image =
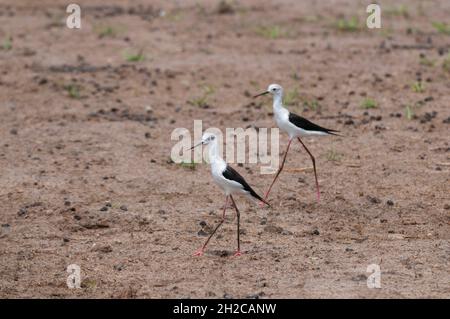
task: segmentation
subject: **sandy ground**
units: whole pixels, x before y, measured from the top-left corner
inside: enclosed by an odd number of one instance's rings
[[[403,7],[397,2],[382,1],[382,30],[370,30],[364,27],[366,1],[255,1],[231,2],[231,6],[219,6],[217,1],[77,1],[82,7],[82,30],[71,30],[65,27],[65,1],[1,1],[0,8],[0,225],[0,297],[125,298],[333,298],[450,297],[450,198],[449,194],[450,36],[433,28],[433,22],[450,22],[450,1],[407,1]],[[290,109],[324,126],[340,130],[346,137],[309,138],[305,141],[317,159],[322,201],[316,202],[312,171],[294,172],[311,165],[308,155],[294,142],[286,164],[290,172],[283,172],[270,197],[273,208],[261,208],[241,199],[243,257],[231,258],[236,246],[236,223],[232,211],[201,259],[191,255],[203,242],[207,233],[220,219],[224,196],[212,182],[208,165],[198,164],[191,168],[170,161],[171,133],[177,127],[193,128],[193,119],[203,120],[204,127],[274,127],[270,98],[250,99],[273,82],[282,84],[290,95]],[[274,175],[260,175],[258,164],[234,165],[261,194],[265,191]],[[68,289],[66,267],[72,263],[81,266],[81,289]],[[374,263],[381,266],[381,289],[367,288],[367,266]],[[361,27],[353,31],[338,20],[348,20],[357,15]],[[128,61],[131,55],[142,52],[142,61]],[[281,139],[281,155],[288,140],[284,134]],[[371,103],[363,100],[372,99],[378,107],[363,108]]]

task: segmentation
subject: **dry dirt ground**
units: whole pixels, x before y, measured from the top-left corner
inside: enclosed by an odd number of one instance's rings
[[[450,198],[449,194],[450,40],[450,1],[382,1],[382,29],[370,30],[365,27],[366,1],[237,1],[219,7],[218,1],[78,1],[82,8],[82,30],[69,30],[65,25],[65,1],[0,1],[0,297],[89,298],[288,298],[344,297],[371,298],[450,297]],[[181,165],[170,161],[171,133],[177,127],[192,129],[194,119],[204,120],[203,127],[274,127],[270,98],[250,99],[273,82],[282,84],[288,93],[290,109],[324,126],[340,130],[346,136],[304,140],[317,159],[322,199],[316,202],[312,171],[294,172],[312,164],[298,143],[294,143],[284,171],[270,198],[273,208],[261,208],[241,199],[237,200],[242,212],[242,257],[234,258],[236,223],[232,211],[201,259],[191,255],[202,244],[209,229],[219,221],[224,197],[212,181],[207,164]],[[258,163],[236,167],[260,193],[265,191],[274,175],[260,175]],[[81,266],[81,289],[67,289],[67,268],[71,263]],[[381,266],[381,289],[367,288],[367,266],[374,263]],[[280,155],[288,139],[282,134]]]

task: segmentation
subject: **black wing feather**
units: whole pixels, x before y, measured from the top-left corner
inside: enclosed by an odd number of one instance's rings
[[[270,206],[267,202],[256,193],[240,174],[230,166],[228,164],[227,166],[223,173],[222,174],[224,178],[237,182],[243,186],[244,190],[250,193],[250,195],[259,200]]]
[[[340,131],[325,128],[313,123],[305,118],[302,117],[290,112],[289,115],[289,121],[299,128],[309,131],[318,131],[323,132],[334,135],[339,135],[332,132],[338,132]]]

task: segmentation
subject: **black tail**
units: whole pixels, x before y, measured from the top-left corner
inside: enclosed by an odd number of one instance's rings
[[[257,194],[257,193],[253,191],[253,188],[252,191],[250,193],[252,196],[265,204],[269,207],[271,207],[271,205]]]

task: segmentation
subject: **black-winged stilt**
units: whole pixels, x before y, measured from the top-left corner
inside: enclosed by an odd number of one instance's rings
[[[240,194],[245,195],[252,199],[255,199],[270,206],[270,205],[253,190],[241,175],[225,162],[220,156],[219,151],[219,147],[216,135],[209,133],[205,133],[199,143],[191,148],[192,149],[198,146],[210,144],[209,149],[209,159],[211,166],[211,171],[214,182],[225,191],[226,199],[221,221],[220,221],[201,248],[195,252],[194,256],[201,256],[203,253],[208,243],[212,237],[225,220],[225,214],[229,198],[236,211],[237,221],[237,250],[234,256],[241,256],[240,245],[240,213],[233,198],[232,194]]]
[[[315,158],[300,138],[300,137],[309,136],[339,135],[335,133],[340,131],[325,128],[313,123],[308,120],[289,111],[283,106],[283,88],[277,84],[271,84],[266,91],[253,97],[255,98],[267,94],[273,94],[273,109],[275,121],[278,127],[289,135],[289,141],[281,164],[271,185],[265,195],[264,199],[267,200],[272,187],[284,166],[285,160],[290,147],[291,142],[295,137],[300,142],[307,152],[312,160],[317,191],[317,200],[320,201],[320,192],[315,163]]]

